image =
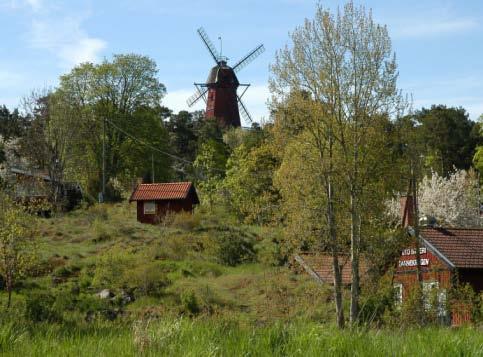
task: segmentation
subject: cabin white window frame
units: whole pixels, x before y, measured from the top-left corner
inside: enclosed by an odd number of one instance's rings
[[[146,215],[152,215],[156,214],[156,202],[151,200],[152,201],[143,201],[143,213]]]
[[[447,293],[446,289],[440,289],[438,281],[427,281],[422,283],[423,291],[424,307],[427,312],[432,308],[433,291],[436,290],[437,314],[440,317],[447,317]]]
[[[403,300],[403,287],[402,283],[396,283],[393,285],[394,291],[394,297],[397,308],[398,307],[402,306]]]

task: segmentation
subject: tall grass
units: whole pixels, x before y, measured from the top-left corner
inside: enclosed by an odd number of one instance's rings
[[[340,331],[330,326],[312,323],[296,322],[289,324],[274,324],[267,326],[246,326],[234,321],[214,319],[205,320],[167,319],[159,321],[141,321],[129,326],[102,324],[72,327],[59,325],[38,325],[33,328],[16,330],[12,334],[8,328],[0,328],[0,338],[2,342],[0,353],[9,356],[130,356],[138,354],[150,356],[319,356],[483,356],[483,337],[482,332],[471,328],[464,328],[456,330],[432,328],[395,331],[388,330],[352,331]]]

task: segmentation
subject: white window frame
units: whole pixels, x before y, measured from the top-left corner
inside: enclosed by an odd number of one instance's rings
[[[144,201],[143,204],[143,211],[145,215],[152,215],[156,214],[156,202],[154,201]]]
[[[395,283],[393,286],[394,289],[395,299],[396,306],[400,307],[402,305],[403,299],[403,287],[402,283]]]
[[[432,293],[436,288],[437,305],[438,303],[437,309],[437,313],[439,317],[445,317],[447,314],[446,304],[447,298],[447,293],[446,289],[439,289],[439,281],[429,281],[427,282],[423,282],[423,291],[424,307],[426,311],[430,310],[432,307],[432,303],[430,299],[432,298]]]

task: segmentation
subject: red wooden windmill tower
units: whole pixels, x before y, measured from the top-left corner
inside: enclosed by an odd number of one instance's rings
[[[202,98],[206,104],[206,118],[216,118],[221,125],[240,127],[240,111],[245,120],[251,121],[251,117],[241,99],[248,88],[250,84],[240,84],[235,73],[236,73],[265,51],[263,44],[256,47],[240,60],[232,67],[227,65],[228,59],[220,54],[208,37],[203,28],[199,28],[197,31],[203,42],[206,46],[216,64],[211,70],[206,83],[195,83],[196,91],[187,101],[188,106],[192,106]],[[239,96],[237,92],[238,87],[244,87],[243,91]]]

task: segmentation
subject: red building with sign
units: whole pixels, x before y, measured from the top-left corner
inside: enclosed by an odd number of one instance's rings
[[[173,183],[165,183],[143,184],[138,185],[132,194],[129,202],[137,201],[137,220],[142,223],[157,224],[169,212],[178,212],[182,211],[191,212],[196,204],[199,204],[199,199],[196,190],[191,182],[177,182]]]
[[[453,228],[446,228],[437,226],[427,227],[421,227],[419,234],[421,275],[423,283],[423,292],[427,292],[437,288],[438,294],[438,300],[441,305],[446,303],[448,289],[459,284],[469,284],[478,293],[483,291],[483,229]],[[417,283],[417,272],[416,249],[411,246],[402,251],[398,263],[394,280],[396,291],[400,302],[404,301],[412,289]],[[401,200],[404,224],[410,233],[415,231],[410,227],[413,222],[412,209],[412,199],[408,197]],[[454,311],[451,316],[453,325],[469,319],[468,313],[466,317]]]

